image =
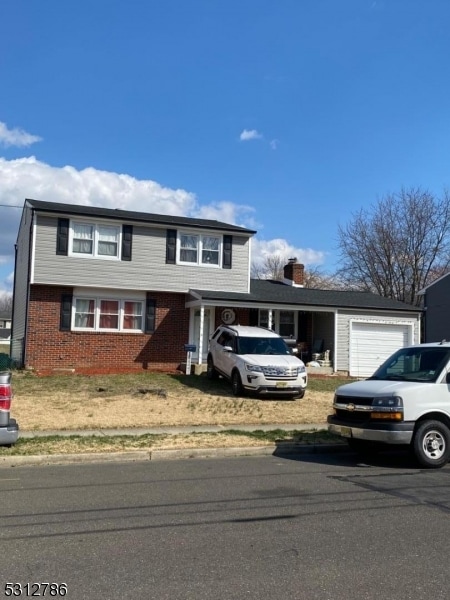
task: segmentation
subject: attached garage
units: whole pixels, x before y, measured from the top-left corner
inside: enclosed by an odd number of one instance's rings
[[[411,324],[399,323],[390,323],[375,321],[370,322],[352,321],[350,328],[350,367],[349,372],[350,376],[359,377],[370,377],[378,367],[381,364],[393,353],[398,349],[413,343],[413,327]]]

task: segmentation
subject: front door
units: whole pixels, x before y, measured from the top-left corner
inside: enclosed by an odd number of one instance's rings
[[[212,310],[205,307],[204,312],[203,332],[202,339],[202,362],[205,362],[207,357],[209,340],[211,333],[211,324]],[[193,339],[193,343],[197,346],[197,351],[191,355],[198,363],[199,357],[198,353],[200,342],[200,309],[194,309]]]

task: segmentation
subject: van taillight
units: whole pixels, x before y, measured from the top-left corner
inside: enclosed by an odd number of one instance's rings
[[[9,384],[0,384],[0,410],[10,410],[12,396],[12,392],[11,385]]]

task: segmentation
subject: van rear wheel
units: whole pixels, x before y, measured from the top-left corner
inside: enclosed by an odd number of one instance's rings
[[[415,457],[421,466],[428,468],[439,468],[445,465],[448,461],[450,457],[450,430],[445,424],[439,421],[430,420],[421,423],[415,433],[412,444],[412,447]]]

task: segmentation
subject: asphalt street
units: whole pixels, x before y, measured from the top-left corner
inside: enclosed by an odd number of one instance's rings
[[[79,599],[145,598],[163,600],[257,599],[342,600],[393,598],[398,600],[448,597],[448,557],[450,549],[450,468],[423,471],[411,464],[407,453],[381,453],[373,463],[362,463],[350,453],[311,455],[271,456],[82,465],[0,468],[2,571],[3,583],[53,582],[67,585],[67,597]]]

